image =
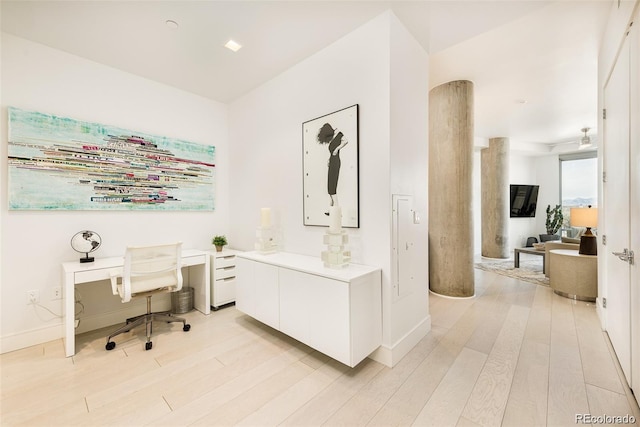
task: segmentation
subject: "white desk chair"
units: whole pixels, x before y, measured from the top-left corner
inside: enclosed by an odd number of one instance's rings
[[[129,302],[133,298],[140,298],[145,297],[147,301],[147,313],[127,320],[126,324],[109,335],[107,339],[106,350],[112,350],[116,345],[111,339],[115,336],[128,331],[145,323],[147,340],[145,349],[149,351],[152,347],[151,335],[153,321],[174,322],[183,322],[183,331],[190,331],[190,325],[182,318],[176,317],[168,312],[151,313],[151,298],[153,294],[179,291],[182,287],[183,280],[181,270],[181,243],[141,247],[128,247],[126,251],[123,271],[122,275],[112,275],[111,280],[113,294],[121,297],[123,303]]]

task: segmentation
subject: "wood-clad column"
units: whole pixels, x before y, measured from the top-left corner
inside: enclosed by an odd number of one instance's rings
[[[510,254],[508,236],[509,238],[509,138],[490,138],[489,147],[481,150],[481,253],[483,257],[498,258],[508,258]]]
[[[434,88],[430,91],[429,99],[429,256],[430,290],[438,294],[454,297],[470,297],[474,295],[473,238],[472,195],[473,141],[473,83],[469,81],[453,81]]]

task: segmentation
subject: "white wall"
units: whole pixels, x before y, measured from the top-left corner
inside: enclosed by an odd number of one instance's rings
[[[550,205],[553,209],[557,204],[561,204],[560,197],[560,167],[558,154],[545,156],[535,157],[534,163],[536,179],[536,184],[540,185],[535,222],[535,233],[531,236],[536,236],[539,234],[546,234],[546,208]]]
[[[62,313],[62,300],[51,301],[52,287],[61,286],[61,262],[78,259],[78,254],[71,249],[69,242],[72,235],[83,229],[94,230],[101,235],[104,244],[94,255],[100,257],[123,255],[126,244],[147,244],[181,239],[185,248],[209,249],[212,235],[229,233],[229,179],[227,109],[225,105],[7,34],[2,32],[1,71],[1,121],[3,130],[7,125],[7,107],[12,106],[159,135],[163,135],[216,146],[216,212],[180,212],[8,211],[7,194],[7,131],[2,131],[1,217],[2,241],[1,304],[1,348],[2,352],[62,337],[61,321],[43,309],[26,304],[25,290],[39,289],[42,304],[56,313]],[[85,317],[97,316],[99,311],[119,310],[122,305],[117,297],[108,295],[106,282],[81,288],[81,292],[85,306]]]
[[[303,226],[302,145],[302,123],[315,118],[355,104],[359,104],[359,155],[360,229],[347,229],[350,235],[352,255],[355,262],[368,262],[374,265],[388,264],[388,255],[383,255],[376,245],[389,246],[387,200],[389,192],[389,26],[381,16],[377,22],[371,22],[303,61],[230,105],[230,160],[233,165],[230,178],[234,190],[230,195],[231,207],[234,214],[231,224],[231,245],[244,250],[252,249],[255,241],[255,229],[259,224],[260,207],[271,207],[273,224],[282,231],[282,250],[315,256],[319,256],[322,249],[322,236],[327,228]],[[363,230],[373,230],[385,223],[385,232],[367,233]]]
[[[419,209],[425,213],[424,224],[418,231],[426,236],[426,137],[427,133],[426,98],[427,79],[426,54],[408,34],[391,12],[386,12],[230,105],[230,160],[233,165],[230,180],[233,190],[230,196],[233,218],[230,225],[230,245],[245,250],[253,248],[261,207],[271,207],[274,225],[282,232],[282,250],[318,257],[323,249],[322,236],[327,228],[303,226],[302,149],[302,123],[354,104],[359,104],[359,159],[360,229],[347,229],[354,262],[381,267],[383,272],[383,342],[389,348],[408,333],[409,329],[428,316],[426,289],[426,263],[419,273],[424,279],[424,294],[416,299],[420,306],[395,310],[395,303],[389,298],[390,276],[391,191],[414,192]],[[391,175],[391,164],[408,158],[406,150],[417,148],[422,158],[402,166],[408,170],[397,175]],[[425,89],[423,93],[406,90],[412,86]],[[390,95],[391,86],[404,95]],[[398,150],[390,161],[390,151],[395,149],[397,143]],[[405,127],[408,118],[412,123],[410,128]],[[391,57],[399,62],[392,66]],[[402,82],[403,74],[408,81]]]
[[[413,346],[430,328],[430,318],[428,314],[429,297],[428,244],[428,81],[429,58],[426,52],[393,14],[391,14],[391,44],[390,49],[391,81],[390,90],[391,96],[390,137],[390,194],[412,195],[413,199],[413,208],[419,219],[419,223],[414,223],[410,232],[412,236],[411,283],[404,285],[411,287],[402,291],[399,298],[390,295],[384,297],[383,313],[386,321],[384,327],[389,329],[386,335],[390,340],[386,345],[391,348],[398,342],[402,342],[405,347]],[[404,353],[401,351],[390,354],[394,355]],[[390,292],[391,286],[384,289]],[[398,360],[392,360],[392,366]]]
[[[473,219],[473,234],[474,256],[477,257],[481,256],[482,249],[481,251],[482,244],[481,240],[482,236],[481,205],[482,201],[481,192],[481,149],[484,148],[475,146],[473,156],[472,183],[472,199],[473,207],[472,211]]]

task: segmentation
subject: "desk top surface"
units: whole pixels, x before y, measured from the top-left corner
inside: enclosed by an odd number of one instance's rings
[[[118,267],[124,265],[124,256],[119,256],[115,257],[96,258],[95,261],[87,263],[80,263],[79,260],[66,262],[62,263],[62,266],[65,272],[71,272],[69,273],[77,272]],[[182,251],[182,259],[186,258],[204,255],[209,253],[206,251],[194,249],[186,249]]]

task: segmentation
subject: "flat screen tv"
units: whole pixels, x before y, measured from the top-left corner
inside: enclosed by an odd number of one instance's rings
[[[527,217],[535,217],[539,186],[537,185],[518,185],[510,184],[510,218]]]

